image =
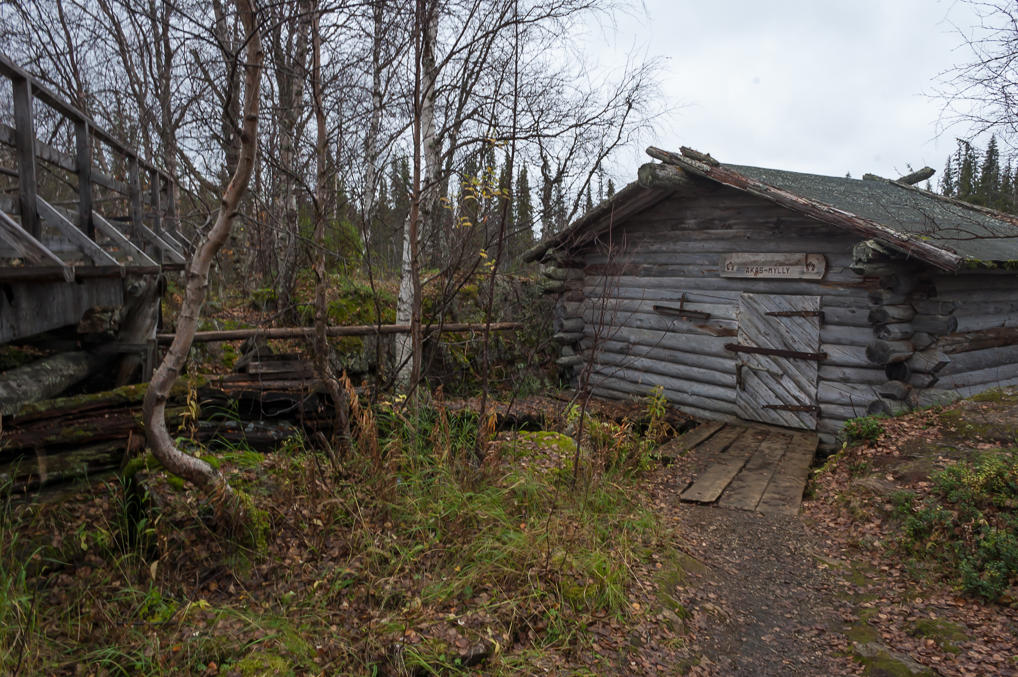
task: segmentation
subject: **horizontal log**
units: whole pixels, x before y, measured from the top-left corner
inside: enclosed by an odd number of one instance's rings
[[[576,317],[574,318],[566,318],[556,323],[558,330],[564,332],[582,332],[585,324],[583,317]]]
[[[930,315],[950,315],[954,313],[958,305],[955,301],[936,298],[927,298],[913,301],[912,306],[917,314]]]
[[[585,325],[584,330],[589,336],[599,332],[603,337],[612,337],[625,329],[632,328],[685,333],[692,335],[735,336],[737,332],[735,320],[699,320],[679,318],[656,313],[649,313],[607,309],[603,310],[591,309],[584,312]]]
[[[869,403],[854,403],[850,405],[826,404],[821,404],[821,417],[818,421],[818,428],[826,428],[825,421],[831,421],[835,422],[835,427],[840,428],[844,421],[867,415],[867,408]]]
[[[956,315],[958,324],[954,333],[960,333],[988,329],[1011,328],[1018,328],[1018,311],[1010,314],[986,315]]]
[[[637,357],[608,352],[601,352],[596,355],[597,364],[624,368],[629,371],[642,373],[651,378],[660,375],[686,383],[686,388],[696,393],[721,399],[732,397],[736,386],[735,372],[726,373],[667,362],[645,357]]]
[[[193,342],[235,341],[256,337],[270,339],[282,339],[313,338],[314,327],[283,327],[281,328],[259,328],[213,331],[196,331]],[[353,325],[326,327],[326,334],[331,337],[344,336],[366,336],[410,333],[411,329],[410,325]],[[477,332],[485,330],[485,323],[450,323],[441,326],[441,333]],[[488,325],[489,331],[513,331],[524,327],[524,323],[514,322],[501,322]],[[175,335],[165,333],[156,335],[156,340],[163,344],[171,343]],[[424,334],[436,333],[440,327],[434,325],[421,327]]]
[[[693,353],[681,349],[676,349],[661,342],[651,345],[613,340],[601,342],[599,347],[602,352],[613,352],[617,354],[651,358],[662,362],[700,368],[723,374],[735,374],[735,361],[731,355],[718,356]]]
[[[913,345],[907,341],[882,341],[878,340],[869,344],[866,348],[866,355],[872,364],[885,365],[889,363],[899,362],[907,360],[911,356],[914,351]]]
[[[1018,328],[992,328],[971,332],[961,332],[941,337],[936,344],[947,353],[952,354],[1005,346],[1018,345]]]
[[[591,386],[602,386],[643,397],[652,393],[657,386],[662,386],[662,393],[669,402],[696,415],[691,409],[722,415],[734,416],[737,414],[734,401],[716,400],[686,391],[681,387],[677,389],[673,387],[673,383],[664,377],[658,380],[641,382],[635,379],[630,379],[625,370],[597,369],[591,377]]]
[[[916,352],[909,358],[908,363],[910,368],[913,373],[923,373],[936,374],[948,364],[950,363],[951,359],[945,352],[936,347],[932,347],[925,350]]]
[[[923,350],[933,345],[937,341],[937,337],[924,332],[915,332],[912,336],[911,341],[916,350]]]
[[[886,341],[896,341],[909,340],[913,334],[913,328],[910,323],[904,322],[902,323],[894,323],[878,325],[873,332],[878,339]]]
[[[867,295],[872,305],[876,306],[899,305],[909,303],[911,299],[909,294],[880,288],[876,289],[871,289],[867,291]]]
[[[912,321],[912,326],[914,331],[927,333],[933,335],[939,336],[954,333],[958,327],[958,318],[952,315],[916,315]]]
[[[825,417],[827,405],[839,405],[857,408],[862,411],[876,396],[875,386],[839,383],[820,382],[817,393],[817,398],[821,406],[821,415]]]
[[[1008,363],[984,368],[946,375],[941,374],[938,386],[952,389],[969,386],[983,386],[987,388],[995,387],[999,384],[1009,381],[1014,378],[1018,377],[1018,363]]]
[[[934,374],[914,373],[909,375],[908,383],[915,389],[922,389],[931,387],[938,383],[939,379],[938,375]]]
[[[570,368],[584,364],[587,359],[583,356],[573,354],[575,355],[561,356],[555,360],[556,365],[562,368]]]
[[[685,276],[617,276],[612,282],[620,287],[629,287],[672,290],[676,295],[686,292],[714,290],[799,295],[843,296],[860,296],[867,291],[868,284],[861,282],[801,281],[792,280],[744,279],[709,278]],[[598,292],[598,286],[586,284],[583,289],[585,293],[592,296]]]
[[[956,374],[1018,363],[1018,345],[1013,345],[952,354],[950,363],[943,368],[940,373],[942,377],[952,374]]]
[[[881,385],[876,388],[877,394],[882,397],[895,400],[906,400],[912,391],[911,385],[905,382],[896,380],[892,380]]]
[[[916,312],[912,305],[901,304],[899,305],[886,305],[876,307],[869,311],[868,316],[869,322],[873,324],[882,324],[908,322],[915,316]]]
[[[577,331],[579,332],[558,332],[553,335],[552,340],[560,344],[572,344],[581,340],[584,336],[583,332]]]
[[[834,383],[868,385],[872,386],[881,384],[887,380],[883,370],[877,367],[860,368],[856,367],[834,366],[826,362],[820,365],[818,375],[821,385],[825,380]]]
[[[0,373],[0,415],[12,415],[27,404],[56,396],[100,369],[106,363],[103,358],[84,351],[62,353],[36,361],[27,365]]]
[[[895,416],[907,412],[911,409],[908,404],[902,401],[883,398],[877,398],[868,405],[866,411],[867,415],[872,416]]]

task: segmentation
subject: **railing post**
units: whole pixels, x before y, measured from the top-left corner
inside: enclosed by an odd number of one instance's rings
[[[159,171],[153,167],[149,172],[150,184],[150,199],[153,216],[152,219],[152,230],[157,234],[161,234],[162,230],[162,214],[160,188],[161,178]]]
[[[88,122],[82,118],[74,120],[76,139],[76,161],[77,167],[79,212],[78,227],[95,241],[95,228],[92,216],[93,207],[91,177],[92,161]]]
[[[142,201],[140,179],[139,160],[136,154],[128,155],[129,171],[129,216],[131,223],[133,234],[136,242],[144,242],[140,226],[142,225]]]
[[[22,227],[37,239],[41,237],[41,225],[38,214],[36,201],[37,187],[34,126],[32,104],[32,89],[30,81],[25,77],[12,76],[16,145],[20,185],[19,196]]]

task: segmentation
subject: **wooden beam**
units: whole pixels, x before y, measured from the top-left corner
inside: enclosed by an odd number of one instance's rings
[[[92,159],[88,123],[83,120],[76,120],[75,125],[76,149],[76,170],[78,181],[78,227],[91,239],[95,240],[95,228],[92,217],[93,210],[92,189]]]
[[[97,230],[112,240],[119,246],[128,252],[130,256],[134,257],[137,263],[132,262],[132,265],[148,265],[158,267],[158,263],[152,259],[143,251],[139,248],[126,236],[99,214],[93,212],[92,220]]]
[[[74,280],[75,274],[74,268],[66,264],[43,244],[24,229],[5,212],[0,211],[0,237],[29,262],[33,264],[40,264],[47,263],[59,267],[60,275],[65,281],[70,282]],[[30,266],[27,270],[31,272]]]
[[[216,331],[199,331],[195,333],[194,342],[230,341],[258,337],[275,339],[312,338],[314,327],[285,327],[283,328],[258,328]],[[326,332],[328,336],[368,336],[407,333],[411,331],[410,325],[355,325],[327,327]],[[424,332],[433,332],[439,330],[443,333],[453,333],[477,331],[484,331],[485,323],[451,323],[440,326],[424,326]],[[524,323],[514,322],[490,323],[488,331],[513,331],[524,327]],[[172,342],[175,334],[158,334],[156,338],[158,342],[164,344]]]
[[[638,183],[645,188],[654,189],[674,190],[688,187],[694,183],[689,174],[680,168],[672,165],[657,163],[647,163],[638,168]]]
[[[150,187],[150,203],[152,210],[152,230],[158,235],[162,235],[162,213],[161,202],[160,177],[156,171],[150,169],[149,173]]]
[[[36,196],[37,203],[39,212],[46,221],[61,232],[61,234],[77,246],[80,250],[93,264],[101,266],[116,266],[120,267],[120,263],[80,230],[57,210],[40,196]]]
[[[34,122],[32,107],[32,84],[28,78],[12,78],[14,113],[16,136],[15,140],[19,174],[19,206],[22,225],[27,232],[37,239],[41,233],[41,225],[36,205],[37,183]]]

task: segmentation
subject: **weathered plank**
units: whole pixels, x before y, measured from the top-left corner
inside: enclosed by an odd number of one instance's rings
[[[781,459],[772,479],[761,497],[757,509],[765,514],[797,514],[819,438],[813,433],[797,433],[793,438]]]
[[[766,437],[768,433],[762,430],[756,430],[734,426],[727,427],[698,448],[705,457],[716,459],[695,481],[692,485],[680,494],[680,500],[702,503],[712,503],[716,501],[735,476],[739,472]]]
[[[740,472],[735,476],[722,495],[717,504],[723,507],[750,510],[756,509],[766,489],[779,466],[779,462],[792,440],[792,435],[787,433],[772,431],[766,437]]]
[[[827,261],[823,254],[787,252],[783,253],[753,252],[734,252],[721,255],[719,265],[721,276],[731,278],[800,279],[818,280],[823,278],[827,269]]]
[[[713,421],[715,422],[703,423],[689,431],[680,437],[677,442],[676,448],[681,451],[687,451],[692,449],[704,442],[724,427],[724,422]]]

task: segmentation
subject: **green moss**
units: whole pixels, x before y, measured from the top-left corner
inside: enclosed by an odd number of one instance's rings
[[[859,644],[866,644],[864,643],[879,641],[880,637],[879,632],[872,626],[867,621],[859,620],[852,625],[845,633],[845,635],[849,641]]]
[[[257,507],[252,497],[239,489],[234,489],[235,495],[247,520],[240,537],[243,544],[251,547],[258,552],[263,552],[267,546],[268,536],[271,526],[268,512]]]
[[[973,402],[1012,403],[1018,403],[1018,391],[1012,390],[1007,390],[1000,388],[994,388],[975,395],[970,398]]]
[[[5,371],[23,366],[39,359],[44,355],[37,349],[25,346],[4,345],[0,347],[0,371]]]
[[[233,665],[231,670],[244,677],[270,677],[276,675],[294,675],[294,671],[288,662],[282,657],[272,653],[257,650]]]
[[[911,667],[887,654],[883,654],[871,657],[859,658],[859,662],[864,666],[863,674],[872,677],[935,677],[937,673],[927,670],[917,673]]]
[[[929,639],[933,639],[940,648],[951,653],[958,653],[961,649],[958,643],[969,639],[962,626],[947,620],[925,618],[914,621],[907,630],[911,636]]]

